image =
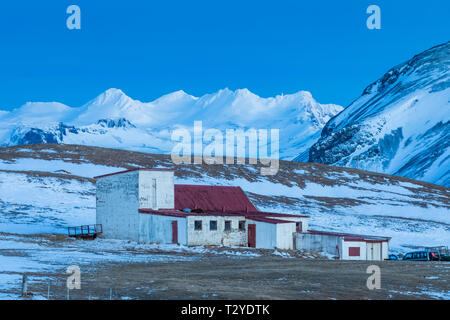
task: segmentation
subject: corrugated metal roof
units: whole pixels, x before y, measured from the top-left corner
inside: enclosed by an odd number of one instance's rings
[[[162,215],[165,216],[180,217],[185,218],[188,214],[184,212],[178,210],[170,209],[161,209],[157,210],[149,209],[139,209],[139,213],[148,214]]]
[[[239,212],[215,212],[208,211],[199,213],[191,212],[186,212],[174,209],[161,209],[157,210],[147,209],[139,209],[139,213],[178,217],[182,217],[184,218],[189,216],[196,217],[207,217],[205,216],[214,217],[240,217],[251,220],[268,223],[274,224],[283,223],[296,223],[292,221],[277,219],[281,214],[271,213],[263,213],[255,212],[251,213]],[[282,215],[283,217],[286,215]]]
[[[286,214],[278,213],[269,212],[259,211],[258,214],[262,214],[271,216],[276,217],[283,217],[290,218],[288,217],[305,218],[309,218],[309,216],[303,215]]]
[[[378,241],[387,241],[391,239],[390,237],[386,237],[369,235],[365,235],[353,234],[336,232],[320,231],[314,230],[310,230],[307,232],[311,234],[326,235],[344,237],[345,242],[346,241],[363,241],[368,242],[373,241],[377,242]]]
[[[136,169],[132,169],[116,172],[115,172],[108,174],[97,176],[93,178],[96,179],[97,179],[110,176],[127,173],[129,172],[140,171],[175,171],[171,169],[161,168],[134,168]]]
[[[257,210],[240,187],[222,186],[190,185],[175,185],[175,209],[182,210],[186,208],[193,209],[201,209],[204,211],[229,212],[257,212]]]
[[[285,220],[275,219],[272,218],[267,216],[263,216],[259,217],[255,215],[250,215],[252,216],[245,217],[249,220],[274,224],[287,223],[296,223],[293,221],[289,221]]]

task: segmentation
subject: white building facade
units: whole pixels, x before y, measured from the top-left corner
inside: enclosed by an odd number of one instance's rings
[[[135,169],[96,177],[97,194],[96,201],[96,223],[102,225],[103,232],[102,236],[107,238],[131,240],[142,243],[171,243],[192,246],[202,245],[255,247],[265,249],[304,249],[335,254],[339,259],[354,260],[381,260],[387,258],[389,238],[366,237],[313,231],[309,230],[308,216],[263,212],[257,210],[239,187],[174,185],[174,171],[162,169]]]

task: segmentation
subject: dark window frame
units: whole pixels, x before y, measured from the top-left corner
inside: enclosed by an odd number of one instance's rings
[[[240,222],[239,220],[239,231],[246,231],[246,222],[245,220],[241,220]]]
[[[226,220],[224,226],[224,231],[231,231],[232,229],[232,221],[230,220]],[[229,228],[226,227],[229,226]]]
[[[202,220],[195,220],[194,223],[194,230],[197,231],[201,231],[202,229]]]
[[[218,229],[218,225],[217,220],[210,220],[210,231],[217,231]],[[214,224],[214,228],[213,226]]]

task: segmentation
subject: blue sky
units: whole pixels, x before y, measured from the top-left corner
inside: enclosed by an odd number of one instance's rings
[[[119,88],[135,99],[150,101],[164,94],[181,89],[191,94],[198,96],[227,87],[231,89],[245,88],[264,97],[307,90],[320,102],[347,105],[361,94],[363,89],[390,68],[433,46],[450,40],[449,0],[369,1],[362,0],[330,1],[271,0],[183,1],[166,0],[162,1],[97,1],[93,0],[19,1],[2,3],[0,10],[0,109],[6,110],[17,107],[28,101],[58,101],[73,106],[79,106],[111,87]],[[81,7],[82,30],[67,30],[66,25],[66,8],[73,3]],[[366,9],[371,3],[381,7],[382,30],[368,30],[366,26]]]

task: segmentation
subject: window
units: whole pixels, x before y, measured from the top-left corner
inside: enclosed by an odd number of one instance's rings
[[[194,230],[202,230],[202,221],[196,220],[198,221],[194,221]]]
[[[245,221],[239,221],[239,231],[245,231]]]
[[[296,232],[302,232],[302,222],[296,222]]]
[[[412,255],[413,254],[409,253],[405,255],[403,259],[405,260],[410,259],[412,259]]]
[[[231,231],[231,221],[225,221],[225,231]]]
[[[217,230],[217,221],[213,220],[211,221],[210,222],[210,230],[213,231]]]
[[[352,256],[355,257],[359,257],[360,255],[360,247],[349,247],[349,256],[352,257]]]

